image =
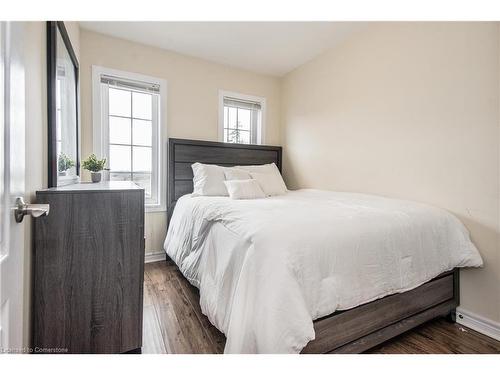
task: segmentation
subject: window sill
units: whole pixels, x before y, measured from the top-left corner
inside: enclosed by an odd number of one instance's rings
[[[145,207],[145,213],[160,212],[166,212],[167,210],[165,206],[159,205],[150,205],[146,204]]]

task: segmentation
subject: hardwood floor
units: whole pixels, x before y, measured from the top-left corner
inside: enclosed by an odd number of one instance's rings
[[[142,353],[222,353],[225,345],[225,336],[214,327],[202,313],[199,304],[199,297],[198,290],[190,285],[184,278],[174,263],[164,261],[145,264],[144,307],[143,343]]]
[[[222,353],[224,348],[225,336],[214,327],[202,313],[199,304],[199,297],[198,290],[190,285],[181,274],[174,263],[163,261],[145,264],[144,299],[144,317],[142,353]],[[439,319],[423,325],[384,344],[367,352],[370,353],[401,354],[433,354],[474,353],[500,353],[500,342],[455,323],[451,323],[443,319]]]

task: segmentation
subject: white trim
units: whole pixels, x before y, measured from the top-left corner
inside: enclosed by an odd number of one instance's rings
[[[157,84],[160,86],[159,101],[160,106],[158,123],[159,129],[159,134],[157,148],[160,153],[158,165],[156,167],[159,178],[158,185],[158,204],[145,204],[145,212],[159,212],[166,211],[166,180],[167,152],[166,148],[167,132],[167,112],[166,107],[167,99],[167,81],[163,79],[146,75],[92,65],[92,95],[93,141],[93,151],[99,158],[103,157],[106,145],[103,144],[107,130],[102,125],[102,114],[101,103],[102,99],[101,88],[101,75],[106,75],[122,77],[133,80]]]
[[[266,124],[266,98],[262,97],[223,90],[219,90],[218,95],[218,137],[219,141],[224,142],[224,107],[223,103],[224,101],[224,97],[230,97],[246,101],[250,101],[260,103],[261,107],[261,117],[260,126],[257,127],[257,144],[265,144]]]
[[[456,322],[499,341],[500,341],[500,323],[493,321],[459,307],[456,310]]]
[[[145,256],[145,263],[150,263],[155,262],[162,261],[166,260],[166,252],[164,251],[160,251],[162,252],[146,253]]]

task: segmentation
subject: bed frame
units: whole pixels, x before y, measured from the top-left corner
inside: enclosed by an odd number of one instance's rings
[[[348,310],[339,311],[314,321],[316,338],[303,349],[301,353],[361,353],[421,324],[438,317],[446,317],[455,322],[455,310],[459,303],[459,271],[456,269],[442,274],[430,281],[410,291],[391,295]],[[168,143],[169,151],[168,176],[168,215],[170,220],[177,198],[193,191],[191,163],[198,162],[227,166],[264,164],[274,162],[281,172],[282,162],[282,148],[277,146],[247,145],[170,138]]]

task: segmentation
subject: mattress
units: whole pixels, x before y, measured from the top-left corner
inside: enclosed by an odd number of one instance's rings
[[[420,203],[361,194],[303,189],[289,192],[282,196],[251,200],[232,200],[227,197],[195,197],[187,194],[178,200],[169,227],[164,246],[167,253],[175,262],[185,277],[200,290],[200,304],[203,312],[217,328],[227,336],[225,353],[299,353],[307,343],[315,338],[312,321],[340,310],[349,309],[385,296],[410,290],[455,267],[482,267],[482,260],[466,229],[456,217],[446,211]]]

